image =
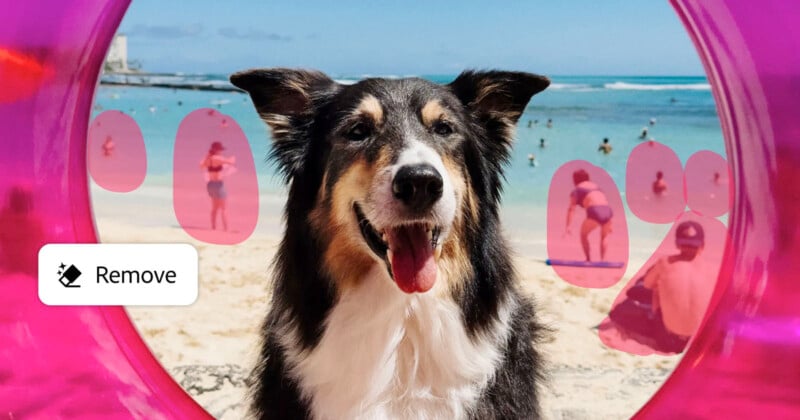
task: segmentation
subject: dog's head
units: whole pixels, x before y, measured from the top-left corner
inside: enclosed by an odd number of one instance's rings
[[[273,154],[291,186],[287,212],[303,214],[312,234],[319,238],[324,250],[323,267],[342,288],[358,282],[375,263],[384,264],[400,289],[408,293],[429,291],[442,271],[455,283],[469,271],[468,240],[483,240],[475,235],[486,217],[496,217],[502,177],[501,166],[507,160],[514,127],[531,96],[545,89],[550,83],[545,77],[519,72],[464,72],[449,85],[439,85],[420,79],[367,79],[352,85],[341,85],[319,72],[284,69],[264,69],[236,73],[230,78],[234,85],[248,91],[260,116],[272,128]]]

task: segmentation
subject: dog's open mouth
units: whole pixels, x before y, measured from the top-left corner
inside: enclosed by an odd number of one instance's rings
[[[353,207],[362,235],[370,248],[374,253],[389,264],[390,273],[400,289],[406,293],[425,292],[432,288],[436,280],[437,271],[434,253],[438,245],[442,228],[431,223],[418,222],[390,227],[380,231],[376,230],[366,217],[358,204],[354,203]]]

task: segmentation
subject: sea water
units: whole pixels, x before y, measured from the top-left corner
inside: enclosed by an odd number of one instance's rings
[[[639,137],[644,127],[648,129],[647,139],[652,138],[672,148],[683,163],[697,150],[711,150],[725,157],[725,147],[709,83],[704,76],[672,77],[638,76],[551,76],[552,84],[548,89],[532,98],[519,121],[510,161],[506,168],[503,201],[505,218],[511,219],[515,236],[534,238],[529,242],[519,239],[522,244],[542,244],[544,240],[547,194],[551,177],[560,166],[571,160],[586,160],[606,170],[615,181],[624,198],[626,162],[632,149],[643,142]],[[141,128],[147,150],[148,170],[145,186],[170,188],[173,150],[179,123],[188,113],[199,108],[214,108],[234,118],[242,128],[251,145],[259,176],[259,187],[264,194],[283,192],[283,188],[274,165],[266,160],[269,149],[269,132],[258,117],[248,96],[241,93],[124,86],[101,86],[96,94],[94,115],[103,110],[120,110],[133,117]],[[631,234],[659,241],[670,226],[654,227],[639,221],[628,210],[627,217]],[[222,85],[227,84],[225,75],[163,76],[166,81]],[[606,156],[598,151],[598,146],[605,137],[609,139],[614,151]],[[446,83],[454,79],[455,75],[419,76],[438,83]],[[362,77],[335,77],[340,83],[353,83]],[[530,166],[528,156],[535,153],[536,166]],[[546,143],[545,149],[538,146],[542,137]],[[547,120],[552,120],[552,127],[547,127]]]

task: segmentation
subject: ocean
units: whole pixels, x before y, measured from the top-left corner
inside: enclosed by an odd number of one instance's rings
[[[683,164],[695,152],[708,149],[725,157],[725,147],[710,85],[704,76],[670,77],[650,76],[551,76],[552,86],[533,98],[520,119],[510,163],[507,167],[503,202],[505,214],[532,231],[543,231],[548,188],[555,171],[566,162],[577,159],[589,161],[608,172],[624,196],[626,163],[631,150],[643,141],[639,136],[644,126],[648,128],[647,139],[652,138],[674,150]],[[94,116],[102,110],[120,110],[133,117],[142,130],[147,153],[148,167],[144,186],[170,187],[175,137],[181,120],[191,111],[201,108],[214,108],[234,118],[246,134],[255,158],[260,190],[264,193],[280,192],[283,188],[274,166],[265,160],[269,150],[268,131],[256,114],[248,96],[235,92],[200,91],[162,88],[101,85],[96,94]],[[187,82],[216,85],[227,85],[227,75],[163,75],[158,81],[174,83]],[[645,223],[629,220],[631,232],[641,236],[658,236],[666,232],[666,226],[654,230]],[[450,82],[456,75],[423,75],[418,77],[441,83]],[[604,138],[609,139],[614,151],[606,156],[596,149]],[[334,78],[343,83],[352,83],[365,76],[340,76]],[[535,153],[537,166],[529,165],[528,156]],[[546,148],[539,148],[541,138],[546,140]],[[552,128],[547,127],[548,118],[552,120]],[[628,211],[628,219],[636,218]]]

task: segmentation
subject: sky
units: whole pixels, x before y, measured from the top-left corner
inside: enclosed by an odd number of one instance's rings
[[[464,0],[458,1],[295,1],[278,2],[261,0],[133,0],[118,31],[128,36],[128,59],[141,61],[143,72],[227,73],[247,68],[284,66],[319,69],[332,75],[416,75],[455,74],[466,68],[491,68],[528,71],[552,75],[703,75],[703,69],[693,44],[679,19],[667,0],[573,0],[551,1],[538,0],[498,2]]]

